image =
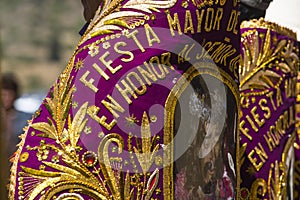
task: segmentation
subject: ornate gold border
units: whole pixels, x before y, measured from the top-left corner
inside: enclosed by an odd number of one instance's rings
[[[290,29],[286,27],[281,26],[273,22],[267,21],[263,18],[259,18],[261,19],[255,19],[248,21],[243,21],[240,26],[241,30],[243,28],[256,28],[269,29],[283,35],[285,35],[295,40],[297,40],[297,36],[295,32]]]
[[[294,131],[291,133],[291,137],[289,138],[288,139],[285,145],[282,156],[282,161],[285,165],[286,163],[287,158],[288,160],[288,154],[290,149],[293,148],[293,144],[295,143],[296,139],[296,131]],[[284,182],[287,183],[288,177],[289,174],[287,173],[288,174],[284,174]],[[288,187],[286,185],[285,192],[285,196],[284,196],[286,199],[287,195],[287,191]],[[293,168],[294,168],[294,166],[290,166]],[[296,128],[296,124],[295,122],[295,126]],[[286,172],[288,172],[287,170]],[[294,150],[295,152],[295,149]]]
[[[164,157],[165,162],[163,174],[164,174],[164,181],[163,185],[164,191],[164,200],[173,200],[174,198],[173,163],[173,149],[174,147],[172,142],[173,138],[174,122],[174,115],[176,104],[177,97],[179,97],[194,78],[199,75],[204,74],[210,75],[218,79],[226,84],[234,95],[237,104],[238,120],[239,122],[241,112],[240,111],[239,91],[237,85],[227,73],[221,69],[216,67],[213,63],[197,63],[188,69],[178,81],[172,89],[166,101],[165,106],[164,132],[164,143],[167,147]],[[237,125],[236,144],[236,199],[239,199],[240,191],[240,171],[239,154],[240,150],[239,133],[238,127]]]
[[[12,160],[12,165],[10,171],[10,178],[8,186],[8,199],[14,200],[16,190],[17,180],[18,174],[17,176],[18,170],[18,165],[23,148],[24,148],[25,142],[26,139],[33,121],[35,118],[33,117],[28,123],[28,125],[24,128],[24,132],[20,137],[21,140],[17,146],[18,148],[15,153],[15,155],[13,159]],[[60,74],[59,79],[60,79],[67,75],[70,75],[73,68],[76,54],[76,52],[74,52],[67,65],[63,72]],[[57,82],[54,85],[59,83]]]

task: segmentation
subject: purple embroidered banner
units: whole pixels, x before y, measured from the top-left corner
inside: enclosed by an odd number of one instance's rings
[[[243,61],[241,64],[240,77],[240,85],[242,116],[240,120],[241,149],[241,199],[272,199],[292,197],[292,175],[294,158],[293,154],[293,145],[295,137],[295,91],[297,79],[298,67],[298,59],[296,51],[296,35],[290,30],[260,19],[242,23],[241,28],[241,49]]]
[[[238,80],[239,43],[238,5],[237,1],[187,1],[165,0],[154,1],[136,0],[104,1],[80,42],[68,65],[52,88],[24,134],[12,168],[10,191],[10,199],[146,199],[179,199],[230,199],[239,196],[239,169],[236,164],[236,147],[239,148],[237,127],[239,110],[238,105],[239,97],[237,84]]]
[[[294,173],[293,180],[294,188],[293,186],[294,192],[293,191],[294,196],[294,199],[300,198],[300,193],[299,195],[300,187],[300,134],[299,130],[300,122],[300,82],[300,74],[298,71],[298,80],[296,88],[296,96],[297,94],[296,103],[296,133],[294,146],[295,154]],[[298,54],[299,56],[299,51]]]

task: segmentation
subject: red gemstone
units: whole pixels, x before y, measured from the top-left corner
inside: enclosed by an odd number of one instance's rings
[[[156,175],[152,180],[150,185],[150,189],[152,189],[156,182]]]
[[[241,197],[245,199],[245,197],[246,199],[248,195],[248,191],[246,189],[242,189],[241,192]]]
[[[86,166],[90,167],[96,164],[96,154],[93,152],[89,152],[91,151],[87,152],[83,155],[83,161]]]

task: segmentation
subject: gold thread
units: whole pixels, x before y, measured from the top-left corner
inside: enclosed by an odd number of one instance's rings
[[[258,19],[254,19],[249,21],[244,21],[242,22],[240,27],[243,28],[254,28],[271,29],[271,30],[279,33],[280,34],[285,35],[295,40],[297,40],[297,36],[295,32],[290,29],[286,27],[281,26],[273,22],[271,22],[267,21],[262,18]]]

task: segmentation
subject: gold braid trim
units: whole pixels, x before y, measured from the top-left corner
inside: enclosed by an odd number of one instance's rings
[[[288,28],[283,26],[281,26],[273,22],[267,21],[263,19],[265,18],[260,18],[259,20],[255,19],[248,21],[243,21],[241,24],[241,29],[246,28],[255,28],[270,29],[280,34],[285,35],[295,40],[297,40],[297,37],[296,32],[295,32]]]

